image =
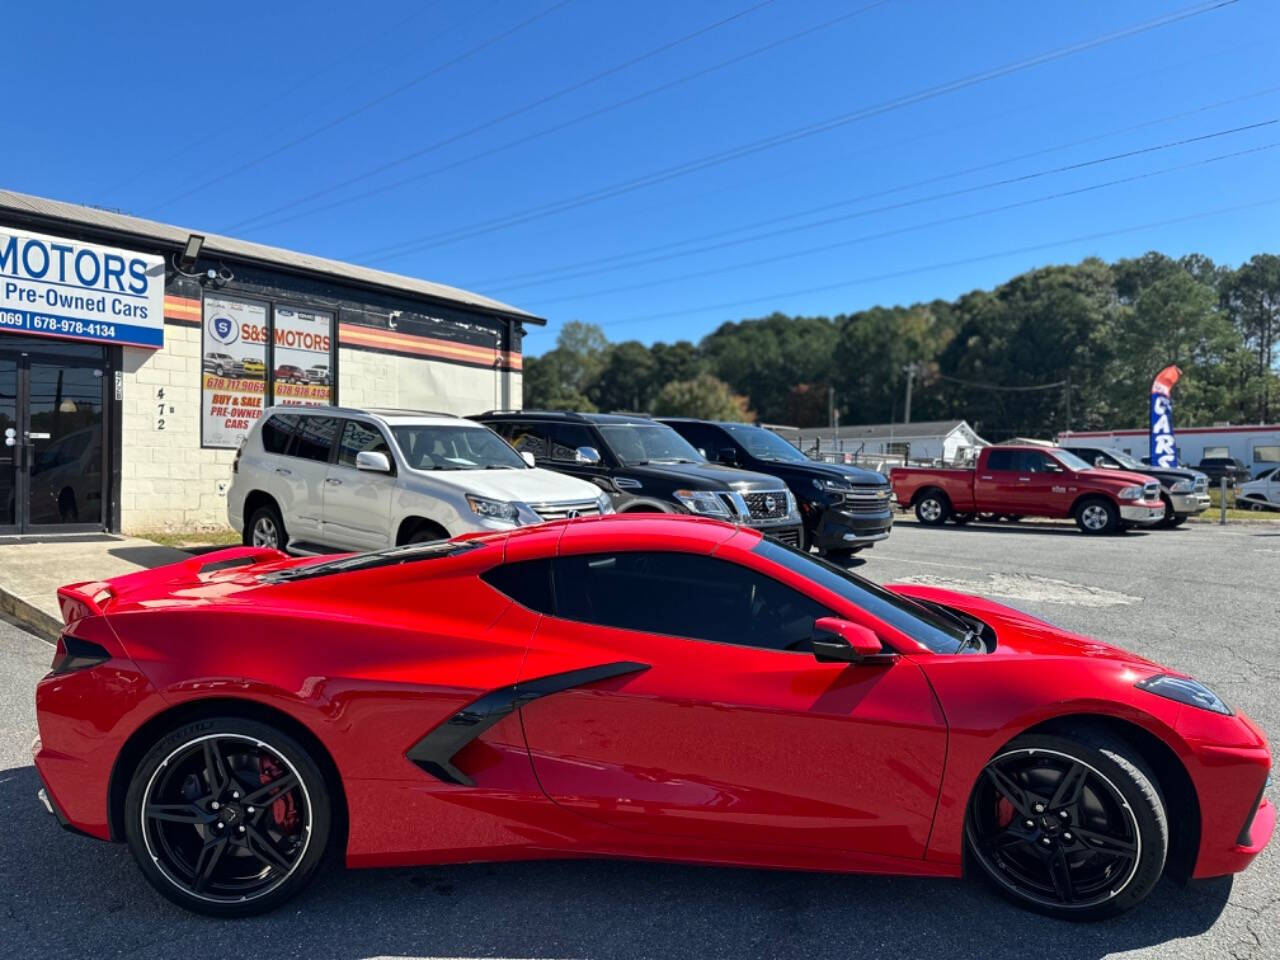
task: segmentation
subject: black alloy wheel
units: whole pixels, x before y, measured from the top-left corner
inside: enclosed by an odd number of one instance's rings
[[[1083,733],[1079,736],[1027,735],[1017,738],[988,763],[972,793],[965,825],[969,852],[1000,892],[1021,905],[1064,919],[1091,920],[1118,914],[1144,899],[1160,878],[1167,854],[1168,828],[1163,801],[1131,745]]]
[[[331,814],[324,778],[306,750],[282,732],[255,721],[232,718],[202,720],[171,733],[153,747],[134,774],[126,800],[126,835],[132,851],[148,880],[167,898],[189,909],[220,916],[240,916],[268,911],[291,897],[308,882],[322,860],[328,838]]]

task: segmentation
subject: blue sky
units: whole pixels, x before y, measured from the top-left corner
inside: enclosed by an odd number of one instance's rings
[[[1280,3],[1245,0],[1106,42],[1093,42],[1207,3],[1142,0],[969,0],[684,0],[453,0],[250,4],[231,1],[213,7],[167,3],[100,4],[16,5],[6,11],[8,77],[2,186],[411,274],[484,292],[551,320],[525,340],[529,354],[547,350],[565,320],[599,322],[612,339],[696,339],[726,320],[770,313],[827,314],[957,295],[1045,263],[1197,251],[1230,265],[1277,247],[1280,141]]]

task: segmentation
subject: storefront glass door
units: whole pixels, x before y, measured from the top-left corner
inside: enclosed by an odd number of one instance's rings
[[[0,460],[0,533],[42,533],[102,530],[106,525],[106,489],[104,436],[107,371],[102,347],[5,338],[0,341]]]

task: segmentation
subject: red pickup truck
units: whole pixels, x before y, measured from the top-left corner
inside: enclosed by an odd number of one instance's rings
[[[1060,448],[1009,445],[982,448],[975,468],[893,468],[889,476],[900,509],[913,508],[921,524],[940,525],[950,519],[957,523],[969,522],[979,513],[994,513],[1014,517],[1073,517],[1083,533],[1100,534],[1157,523],[1165,516],[1158,483],[1150,477],[1120,471],[1096,469],[1080,458]]]

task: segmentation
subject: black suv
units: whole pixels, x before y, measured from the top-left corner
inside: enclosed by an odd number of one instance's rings
[[[815,462],[778,435],[766,429],[745,423],[717,422],[680,418],[663,418],[659,421],[669,425],[709,458],[724,464],[755,470],[766,470],[786,483],[798,502],[808,545],[817,547],[824,556],[850,555],[888,537],[892,527],[891,489],[885,477],[877,472],[852,466]]]
[[[709,462],[669,427],[642,416],[536,411],[494,412],[472,417],[497,432],[518,451],[532,454],[538,466],[592,481],[610,494],[616,512],[688,513],[751,526],[776,539],[798,546],[801,541],[801,521],[795,502],[784,484],[776,478]]]

